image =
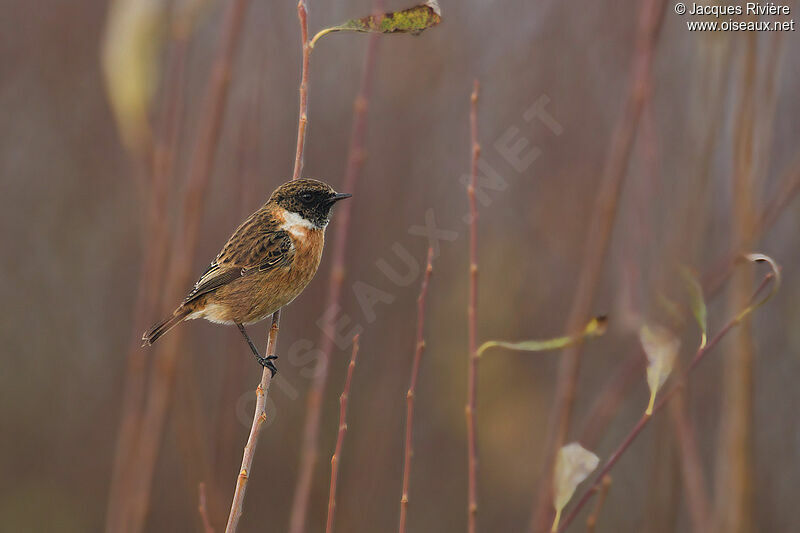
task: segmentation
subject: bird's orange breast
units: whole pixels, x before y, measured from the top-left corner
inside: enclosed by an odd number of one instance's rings
[[[306,228],[302,233],[298,231],[291,234],[293,243],[292,260],[287,266],[274,270],[257,277],[254,281],[256,297],[251,299],[251,306],[243,322],[256,322],[271,314],[278,309],[292,302],[303,290],[313,278],[316,273],[321,260],[324,243],[324,229]]]
[[[317,228],[302,228],[295,231],[289,230],[292,239],[294,251],[294,257],[289,268],[290,274],[299,281],[304,280],[303,286],[309,282],[316,272],[321,260],[324,243],[324,230]]]

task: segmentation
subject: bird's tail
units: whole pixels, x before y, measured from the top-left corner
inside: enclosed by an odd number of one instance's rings
[[[163,335],[187,317],[192,311],[185,306],[180,306],[175,310],[171,316],[154,326],[146,332],[144,334],[142,338],[143,343],[142,346],[149,346],[153,344]]]

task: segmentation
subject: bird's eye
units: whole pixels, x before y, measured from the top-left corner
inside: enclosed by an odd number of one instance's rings
[[[313,195],[309,192],[305,192],[300,195],[300,198],[302,202],[307,203],[311,203],[313,199]]]

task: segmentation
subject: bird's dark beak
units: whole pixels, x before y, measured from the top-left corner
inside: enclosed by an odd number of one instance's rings
[[[346,193],[337,193],[333,195],[328,199],[328,203],[331,204],[335,203],[343,199],[349,198],[353,195],[352,194]]]

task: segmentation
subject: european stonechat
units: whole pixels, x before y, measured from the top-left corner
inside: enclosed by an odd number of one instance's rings
[[[260,364],[275,373],[274,356],[262,357],[248,336],[244,326],[260,321],[294,300],[314,277],[322,256],[325,229],[328,223],[331,209],[335,203],[352,195],[337,192],[328,184],[312,179],[297,179],[284,184],[276,189],[265,204],[242,223],[230,238],[185,299],[168,318],[153,327],[143,335],[143,346],[151,345],[166,332],[184,320],[203,318],[212,322],[237,326]]]

